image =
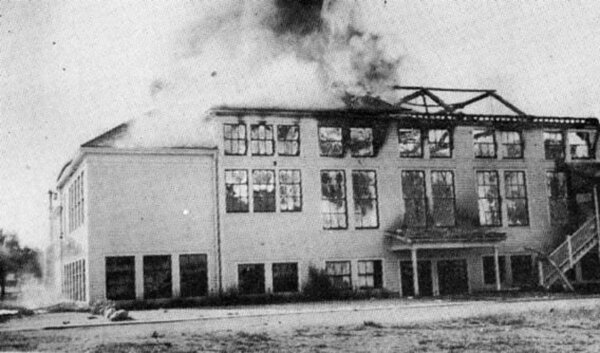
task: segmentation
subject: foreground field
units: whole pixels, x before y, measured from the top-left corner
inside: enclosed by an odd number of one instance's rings
[[[300,323],[296,325],[285,323],[286,318],[280,316],[230,319],[230,325],[225,322],[206,322],[201,325],[191,323],[142,325],[114,327],[75,328],[62,330],[47,330],[0,332],[0,350],[44,351],[133,352],[375,352],[541,352],[600,352],[600,302],[581,308],[576,300],[567,306],[549,302],[545,308],[538,307],[535,311],[512,312],[511,308],[522,303],[502,303],[510,314],[479,315],[448,319],[447,307],[430,308],[439,318],[425,322],[407,317],[396,325],[389,320],[374,321],[364,320],[354,324],[326,325]]]

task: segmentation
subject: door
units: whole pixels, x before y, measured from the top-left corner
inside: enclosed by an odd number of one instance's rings
[[[438,279],[440,295],[449,295],[464,294],[468,293],[468,280],[467,263],[465,259],[458,259],[456,260],[441,260],[437,262]]]
[[[432,273],[432,265],[431,261],[422,260],[417,262],[419,288],[420,296],[433,296]],[[412,265],[412,261],[401,261],[400,264],[401,278],[402,292],[403,296],[414,296],[413,270]]]

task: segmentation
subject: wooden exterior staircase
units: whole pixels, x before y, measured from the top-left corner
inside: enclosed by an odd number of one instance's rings
[[[546,257],[545,261],[538,262],[539,266],[540,284],[546,288],[550,287],[557,281],[561,279],[566,280],[565,273],[571,269],[592,249],[598,245],[599,235],[596,229],[598,222],[596,217],[591,217],[578,229],[572,234],[567,236],[567,239]],[[571,284],[566,281],[566,285],[572,289]]]

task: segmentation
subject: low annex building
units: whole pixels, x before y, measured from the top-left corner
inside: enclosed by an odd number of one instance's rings
[[[403,296],[449,295],[554,284],[565,273],[573,282],[599,281],[598,236],[592,187],[598,162],[598,121],[594,118],[546,117],[527,115],[490,90],[452,90],[417,87],[395,87],[410,92],[394,106],[371,97],[347,98],[347,109],[305,110],[219,107],[209,112],[218,129],[217,146],[163,146],[148,148],[122,148],[117,142],[130,131],[128,122],[84,144],[59,174],[51,214],[52,239],[57,257],[56,278],[66,298],[77,301],[151,299],[178,297],[199,297],[235,286],[244,294],[298,292],[303,286],[310,266],[325,269],[335,284],[346,289],[392,290]],[[509,112],[501,114],[467,113],[468,106],[490,99],[500,103]],[[440,97],[449,91],[473,95],[453,105]],[[552,262],[538,262],[549,254]]]

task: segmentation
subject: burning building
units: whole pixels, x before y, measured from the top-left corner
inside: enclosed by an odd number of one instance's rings
[[[360,2],[274,0],[266,3],[238,2],[232,7],[222,5],[190,33],[173,72],[155,81],[150,90],[159,107],[143,118],[129,121],[81,145],[76,157],[63,168],[56,183],[57,202],[51,211],[52,241],[58,259],[55,274],[65,296],[76,301],[150,299],[203,296],[236,286],[243,295],[298,292],[307,279],[309,266],[325,269],[334,284],[346,289],[392,291],[404,296],[457,294],[555,284],[566,273],[578,282],[598,280],[598,238],[591,180],[597,163],[598,121],[594,118],[546,117],[526,114],[493,91],[394,86],[400,81],[398,70],[402,57],[383,32],[373,31],[361,20]]]

